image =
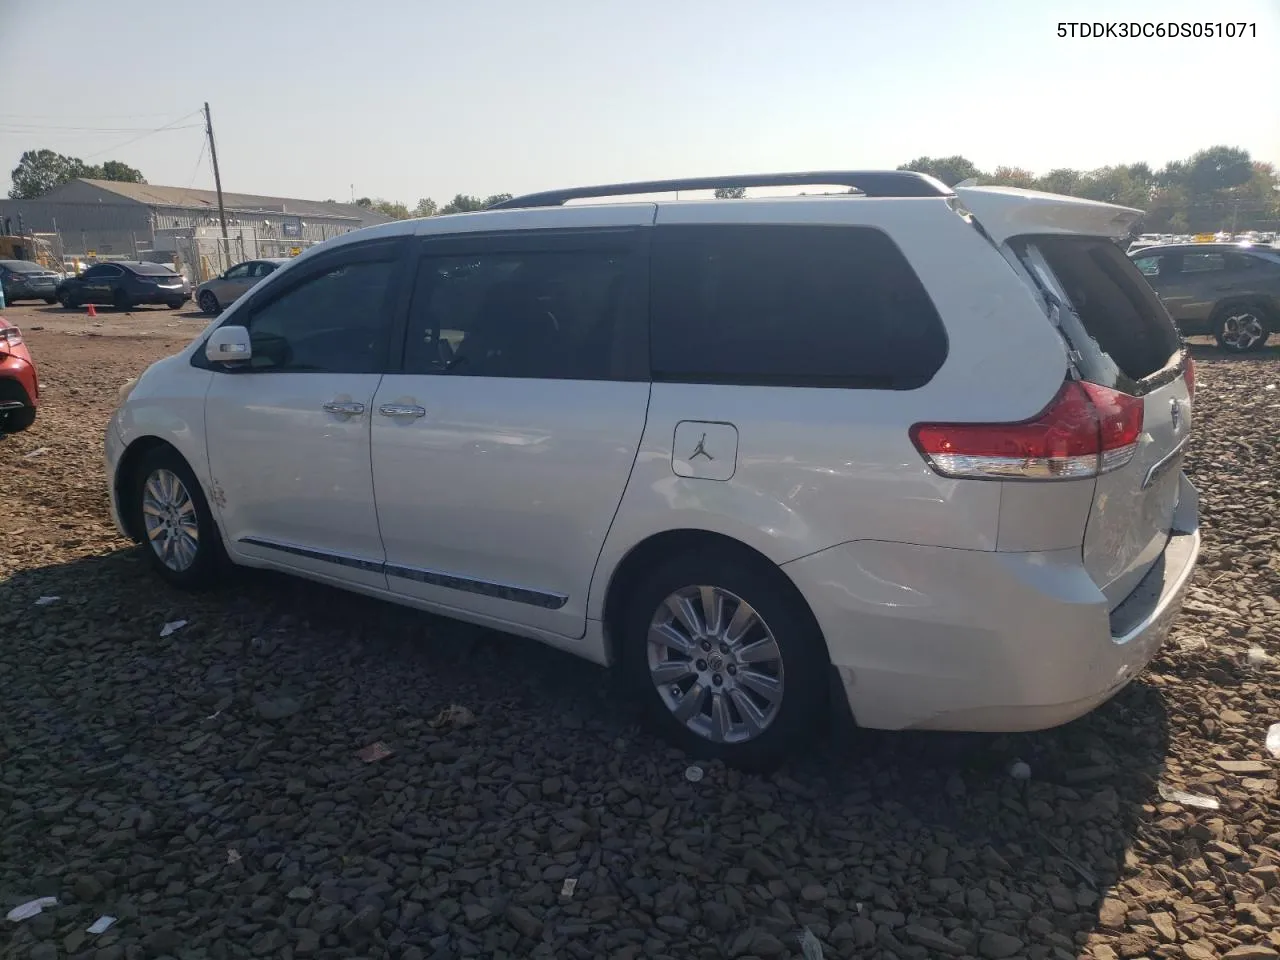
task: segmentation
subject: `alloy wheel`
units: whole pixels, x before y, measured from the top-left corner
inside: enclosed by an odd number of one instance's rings
[[[1265,332],[1261,319],[1253,312],[1245,310],[1229,314],[1222,322],[1222,332],[1221,337],[1224,345],[1233,350],[1242,352],[1250,350],[1264,338]]]
[[[152,472],[146,482],[143,492],[142,512],[148,540],[155,554],[166,567],[178,573],[188,570],[196,560],[200,545],[198,519],[195,504],[181,479],[172,471],[161,468]]]
[[[743,599],[719,586],[701,585],[685,587],[669,595],[654,613],[648,629],[647,657],[650,677],[662,702],[676,719],[696,735],[715,743],[743,743],[759,737],[777,717],[783,700],[784,680],[782,653],[772,631],[757,611]]]

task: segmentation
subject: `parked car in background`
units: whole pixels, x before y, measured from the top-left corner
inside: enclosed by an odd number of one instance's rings
[[[1151,246],[1129,254],[1165,305],[1183,336],[1212,334],[1224,351],[1246,352],[1263,348],[1270,334],[1280,328],[1280,251],[1262,245],[1246,244],[1193,243]]]
[[[1191,429],[1192,367],[1166,311],[1117,243],[1140,211],[1006,187],[949,187],[917,172],[827,172],[584,187],[512,199],[481,212],[389,223],[333,239],[253,289],[179,354],[155,363],[124,391],[104,433],[113,517],[168,582],[189,588],[217,579],[223,561],[284,571],[542,641],[615,669],[659,730],[692,752],[759,769],[805,750],[831,711],[867,727],[1001,731],[1040,729],[1070,721],[1115,695],[1156,655],[1180,606],[1199,553],[1197,494],[1180,469]],[[604,198],[688,190],[836,183],[861,194],[671,203],[609,202]]]
[[[17,432],[28,428],[35,420],[39,396],[38,373],[33,359],[18,327],[0,316],[0,433]]]
[[[12,304],[22,300],[42,300],[50,304],[56,302],[55,290],[60,279],[59,274],[35,262],[23,260],[0,260],[0,285],[3,289],[5,303]]]
[[[56,288],[55,297],[64,307],[72,308],[88,304],[109,305],[122,309],[148,304],[162,304],[176,310],[191,298],[191,283],[166,264],[134,261],[114,261],[95,264],[78,276],[65,278]]]
[[[247,261],[234,266],[218,277],[213,278],[199,285],[196,294],[196,302],[202,311],[211,315],[220,312],[281,266],[288,262],[288,258],[267,258]]]

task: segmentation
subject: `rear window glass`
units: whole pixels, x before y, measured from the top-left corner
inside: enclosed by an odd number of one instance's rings
[[[909,389],[923,385],[938,371],[947,355],[947,338],[940,317],[904,255],[886,235],[871,228],[785,225],[669,225],[656,229],[652,254],[651,361],[655,379],[671,381]]]
[[[1042,237],[1020,240],[1013,244],[1026,265],[1043,282],[1036,262],[1042,258],[1069,304],[1060,317],[1064,332],[1080,359],[1081,373],[1090,381],[1137,394],[1140,382],[1168,366],[1181,347],[1179,335],[1162,304],[1136,265],[1116,245],[1102,238],[1066,237]]]
[[[157,275],[176,276],[176,273],[169,267],[163,264],[155,263],[141,263],[133,266],[132,269],[137,273],[143,275]]]

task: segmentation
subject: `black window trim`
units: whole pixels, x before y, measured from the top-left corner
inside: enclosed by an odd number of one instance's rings
[[[779,223],[758,221],[745,223],[710,223],[706,222],[657,224],[654,228],[654,243],[660,243],[663,236],[690,228],[716,227],[749,230],[759,228],[796,227],[822,231],[843,231],[851,229],[878,233],[887,241],[908,266],[938,321],[938,332],[942,340],[942,355],[938,366],[926,377],[909,377],[846,375],[827,376],[815,375],[746,375],[670,374],[659,370],[649,354],[652,382],[704,385],[729,385],[733,386],[910,391],[926,387],[945,366],[951,355],[950,335],[942,315],[914,264],[889,232],[874,224]]]
[[[258,312],[304,284],[338,267],[363,262],[390,262],[394,264],[391,285],[386,303],[389,330],[388,351],[378,375],[394,370],[396,330],[402,327],[411,288],[406,285],[407,257],[412,247],[409,236],[402,235],[347,244],[317,255],[303,267],[292,270],[284,279],[272,283],[260,282],[239,300],[233,312],[209,329],[209,334],[226,325],[244,326]],[[205,355],[206,335],[191,358],[191,366],[220,373],[242,375],[254,373],[287,372],[266,368],[253,368],[247,365],[232,365],[210,362]]]
[[[558,227],[417,236],[406,252],[405,307],[395,315],[399,326],[392,330],[392,355],[388,372],[418,376],[448,376],[444,374],[405,370],[411,299],[423,261],[430,257],[439,257],[530,252],[585,252],[604,249],[627,250],[630,261],[625,277],[619,322],[619,334],[626,342],[617,352],[627,359],[622,369],[611,371],[609,377],[589,382],[647,382],[651,381],[648,358],[649,316],[649,254],[652,226],[627,225],[600,227]]]

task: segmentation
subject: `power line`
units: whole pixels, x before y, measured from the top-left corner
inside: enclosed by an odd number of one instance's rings
[[[179,123],[202,112],[201,110],[197,110],[178,118],[170,123],[149,131],[96,153],[86,156],[84,160],[91,160],[104,154],[113,152],[154,134],[175,128]]]
[[[123,119],[145,119],[169,116],[172,111],[163,111],[154,113],[111,114],[97,113],[81,115],[73,114],[64,114],[66,118]],[[18,120],[43,120],[49,117],[48,113],[32,114],[25,114],[0,112],[0,118],[6,118]]]
[[[19,123],[0,119],[0,128],[11,128],[7,132],[38,131],[64,131],[121,133],[126,132],[152,132],[154,128],[146,127],[100,127],[78,126],[44,125]],[[174,129],[182,129],[186,127],[167,127]],[[191,124],[187,127],[199,126],[199,124]]]
[[[200,170],[201,164],[204,158],[205,153],[208,147],[208,142],[207,138],[202,138],[201,147],[196,162],[186,186],[189,189],[193,184]]]

